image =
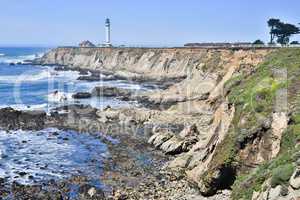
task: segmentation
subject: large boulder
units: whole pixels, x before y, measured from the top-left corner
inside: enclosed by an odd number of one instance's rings
[[[173,137],[161,145],[161,150],[162,150],[167,154],[177,154],[183,152],[182,145],[183,147],[184,141],[182,139],[176,136],[173,136]]]
[[[290,182],[289,182],[292,188],[295,189],[300,189],[300,171],[298,168],[293,174],[290,179]]]
[[[173,133],[172,133],[169,131],[164,131],[162,132],[158,132],[150,137],[148,141],[148,143],[152,144],[153,145],[157,148],[161,147],[160,146],[171,138],[173,137]]]

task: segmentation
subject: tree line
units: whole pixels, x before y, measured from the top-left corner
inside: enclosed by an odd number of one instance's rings
[[[279,19],[272,18],[267,21],[268,26],[270,29],[270,40],[269,44],[272,45],[276,44],[276,42],[282,45],[295,44],[299,44],[299,42],[298,41],[294,41],[290,42],[291,35],[292,36],[298,34],[300,34],[300,28],[293,24],[283,22]],[[260,45],[264,44],[264,42],[260,40],[256,40],[253,44]]]

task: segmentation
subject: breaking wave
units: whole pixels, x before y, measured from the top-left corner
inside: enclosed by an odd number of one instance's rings
[[[15,75],[8,75],[0,76],[0,82],[9,83],[19,83],[30,82],[41,81],[45,81],[49,80],[50,81],[54,79],[75,80],[79,77],[79,73],[78,72],[70,71],[66,71],[58,72],[53,69],[49,68],[45,68],[45,69],[37,73],[31,73],[30,71],[23,74]]]
[[[17,75],[10,75],[0,76],[0,82],[10,83],[27,82],[31,82],[36,81],[45,80],[51,77],[51,71],[47,70],[45,70],[35,74],[29,74],[29,73]]]
[[[50,102],[60,103],[64,103],[68,101],[72,100],[72,93],[58,92],[59,91],[55,92],[54,92],[47,95],[47,100]]]
[[[14,56],[7,56],[3,53],[0,53],[0,63],[10,64],[11,63],[18,64],[16,63],[21,63],[23,64],[27,62],[25,61],[32,60],[42,57],[44,54],[45,53],[40,53],[28,55]]]

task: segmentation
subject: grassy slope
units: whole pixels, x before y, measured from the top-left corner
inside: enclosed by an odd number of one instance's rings
[[[214,158],[212,164],[211,172],[220,166],[229,166],[238,168],[242,165],[244,161],[240,159],[238,152],[242,146],[247,144],[252,138],[256,137],[257,132],[262,132],[262,128],[271,115],[274,110],[274,98],[280,88],[288,88],[289,94],[289,98],[290,108],[296,108],[298,107],[297,102],[298,97],[297,94],[300,90],[300,60],[300,49],[281,49],[273,52],[268,55],[263,63],[258,66],[257,70],[252,75],[241,74],[233,78],[227,82],[225,87],[229,92],[229,100],[236,108],[235,116],[228,135],[222,144],[217,147],[218,152]],[[263,164],[254,170],[240,172],[232,188],[233,190],[232,199],[251,199],[253,191],[260,191],[262,185],[267,179],[271,178],[272,187],[281,184],[285,185],[294,169],[293,163],[297,158],[295,146],[296,142],[300,139],[300,116],[297,112],[297,109],[294,109],[292,113],[292,120],[283,137],[280,155],[275,159]],[[281,69],[287,69],[288,74],[287,79],[278,79],[274,74],[274,70],[279,70]],[[299,81],[299,88],[297,84]],[[209,176],[210,172],[206,174]]]

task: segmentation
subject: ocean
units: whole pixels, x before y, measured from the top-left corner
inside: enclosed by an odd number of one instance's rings
[[[72,94],[79,92],[84,92],[91,91],[96,86],[113,86],[122,88],[133,89],[139,91],[147,90],[148,89],[136,84],[127,82],[122,80],[91,82],[76,80],[80,76],[78,71],[55,71],[53,66],[40,66],[24,65],[21,63],[26,63],[26,60],[31,60],[42,56],[51,49],[47,48],[43,48],[21,47],[17,48],[13,47],[6,48],[0,47],[0,108],[9,107],[20,110],[43,110],[48,111],[55,107],[68,104],[87,104],[100,109],[109,105],[112,107],[129,106],[130,103],[121,101],[114,98],[103,98],[94,97],[90,99],[78,100],[72,99]],[[63,96],[66,100],[62,102],[57,96],[54,97],[53,93],[57,91],[59,96]]]
[[[103,159],[108,158],[109,154],[106,144],[99,140],[99,135],[104,139],[106,133],[98,133],[98,137],[69,130],[60,130],[54,127],[38,131],[18,130],[14,131],[0,130],[0,179],[4,177],[6,181],[11,182],[16,181],[22,184],[29,185],[54,179],[65,179],[72,176],[81,175],[88,177],[98,185],[101,185],[95,174],[99,175],[102,170],[102,163]],[[31,60],[43,56],[50,48],[25,48],[0,48],[0,108],[9,107],[19,110],[43,110],[47,112],[56,107],[68,104],[81,104],[90,105],[97,108],[103,108],[110,104],[111,107],[130,106],[135,102],[127,102],[112,98],[95,97],[90,99],[80,100],[74,100],[71,95],[78,92],[89,92],[96,86],[112,86],[140,91],[148,90],[147,88],[140,85],[122,80],[104,81],[100,81],[92,82],[77,80],[80,75],[77,71],[54,71],[55,66],[35,66],[28,64],[24,65],[27,60]],[[107,140],[114,144],[118,142],[117,140],[107,136]],[[67,97],[63,101],[52,94],[57,91],[58,96]]]

